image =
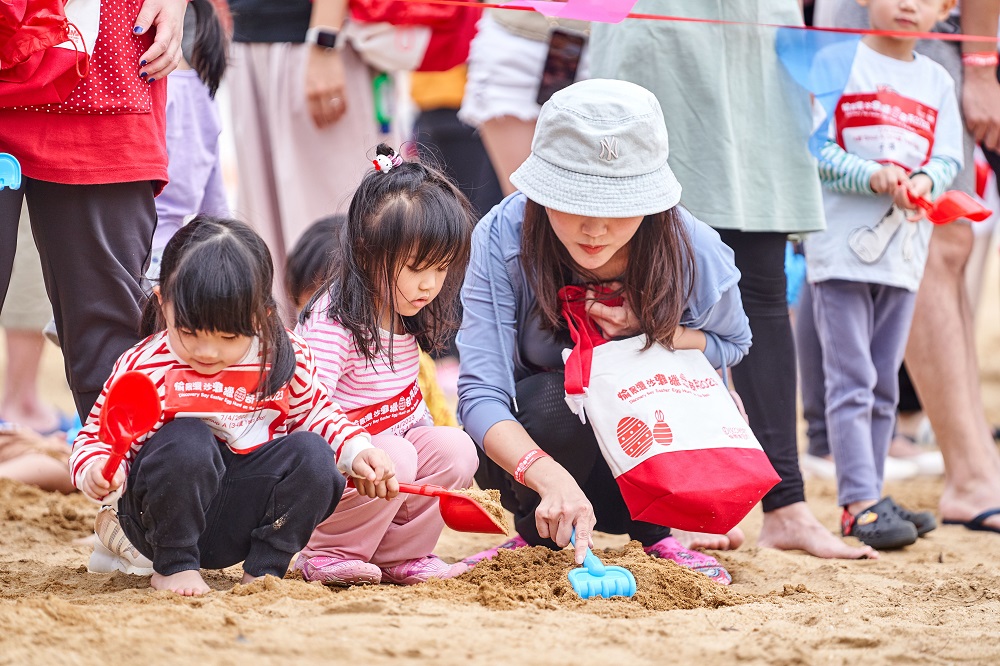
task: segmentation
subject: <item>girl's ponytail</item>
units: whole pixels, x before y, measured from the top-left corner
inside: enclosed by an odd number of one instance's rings
[[[215,96],[224,74],[227,64],[226,54],[228,45],[228,38],[219,16],[217,4],[209,0],[191,0],[188,12],[185,16],[185,33],[193,29],[193,39],[190,55],[184,53],[191,66],[208,89],[211,97]]]

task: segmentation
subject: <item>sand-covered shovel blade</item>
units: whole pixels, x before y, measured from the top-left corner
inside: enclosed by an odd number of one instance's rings
[[[633,597],[637,591],[636,582],[632,573],[623,567],[615,566],[605,566],[588,547],[583,565],[578,568],[571,570],[568,574],[569,581],[573,589],[581,598],[586,599],[599,596],[605,598],[616,596]],[[575,529],[571,537],[571,542],[575,547]]]
[[[102,441],[112,446],[112,452],[102,471],[103,477],[110,482],[135,439],[152,429],[161,417],[162,411],[160,399],[155,386],[150,378],[138,371],[130,371],[121,375],[110,388],[101,409],[99,417],[99,436]]]
[[[439,498],[439,509],[445,524],[454,531],[496,534],[507,534],[507,530],[500,516],[495,518],[478,502],[468,495],[455,491],[451,491],[443,487],[434,485],[422,485],[399,483],[400,492]]]
[[[933,203],[921,197],[916,197],[911,194],[907,193],[910,200],[925,210],[927,219],[933,223],[939,225],[947,224],[960,219],[968,219],[975,222],[980,222],[986,220],[992,215],[991,211],[966,193],[956,190],[946,192],[936,200]]]

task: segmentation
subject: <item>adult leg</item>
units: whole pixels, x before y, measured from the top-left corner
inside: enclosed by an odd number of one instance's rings
[[[508,177],[528,158],[535,127],[535,120],[525,120],[512,116],[502,116],[489,119],[480,125],[479,131],[504,196],[511,194],[515,190]]]
[[[17,243],[17,234],[24,190],[23,186],[18,190],[7,188],[0,190],[0,310],[2,310],[7,292],[12,271]]]
[[[42,331],[52,317],[52,310],[47,297],[37,251],[32,235],[26,207],[22,207],[17,230],[16,255],[7,298],[0,314],[0,325],[5,329],[7,352],[7,366],[2,397],[0,397],[0,419],[20,424],[42,434],[51,434],[66,428],[55,408],[43,400],[38,389],[37,377],[45,342]]]
[[[946,521],[968,521],[986,509],[1000,507],[1000,456],[985,419],[981,398],[971,309],[964,283],[965,264],[972,246],[973,232],[967,224],[936,226],[932,234],[926,270],[917,295],[912,328],[906,350],[906,358],[912,379],[933,428],[945,462],[945,486],[939,506],[942,519]],[[1000,515],[986,520],[986,525],[1000,529]]]
[[[67,377],[81,420],[85,420],[119,356],[139,341],[138,328],[143,291],[140,282],[143,276],[156,221],[152,184],[147,181],[102,185],[66,185],[27,179],[26,193],[33,232],[39,251],[46,288],[52,307],[65,361]]]
[[[803,416],[807,423],[808,454],[818,457],[827,457],[830,453],[827,432],[825,409],[825,380],[823,372],[823,356],[813,306],[813,286],[807,283],[803,286],[794,330]]]
[[[720,229],[722,240],[734,250],[736,264],[741,273],[740,288],[744,305],[754,336],[754,343],[748,355],[733,370],[734,383],[743,400],[754,432],[782,480],[763,499],[764,519],[758,545],[786,550],[804,550],[819,557],[854,559],[874,555],[872,548],[850,548],[822,526],[805,503],[802,479],[798,464],[795,419],[796,368],[794,344],[787,310],[784,265],[785,233],[748,233]]]

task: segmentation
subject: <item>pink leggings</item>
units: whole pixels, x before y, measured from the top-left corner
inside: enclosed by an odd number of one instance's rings
[[[349,485],[333,514],[316,528],[302,554],[307,557],[324,556],[342,559],[358,559],[383,567],[389,567],[404,561],[424,557],[432,552],[444,527],[435,498],[401,493],[392,500],[362,496]],[[479,463],[475,445],[464,431],[454,427],[435,426],[411,428],[403,437],[381,432],[372,438],[373,444],[387,453],[395,464],[396,477],[400,482],[438,485],[450,488],[468,488]]]

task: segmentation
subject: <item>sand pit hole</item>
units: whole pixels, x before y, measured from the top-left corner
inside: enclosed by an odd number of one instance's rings
[[[713,582],[704,575],[669,562],[648,556],[634,540],[621,549],[606,549],[597,553],[605,564],[625,567],[634,574],[637,584],[637,593],[633,598],[616,597],[609,600],[601,599],[581,600],[570,585],[566,574],[574,567],[571,550],[554,551],[542,546],[500,551],[494,559],[483,562],[453,582],[457,585],[463,583],[475,586],[475,601],[488,608],[506,609],[529,605],[542,609],[558,609],[571,608],[597,611],[610,616],[631,616],[642,610],[653,611],[731,606],[754,600]],[[443,581],[442,586],[452,581]]]

